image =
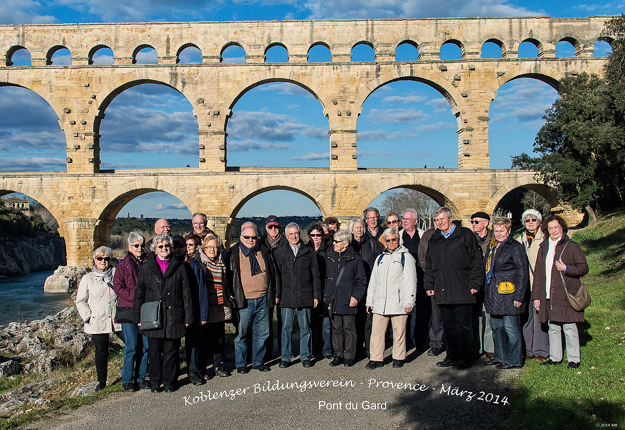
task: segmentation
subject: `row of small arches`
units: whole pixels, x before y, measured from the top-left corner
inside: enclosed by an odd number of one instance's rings
[[[201,50],[195,44],[185,44],[176,52],[176,64],[198,64],[203,62]],[[105,65],[115,64],[115,58],[112,50],[108,46],[98,45],[89,52],[88,65]],[[46,56],[46,65],[72,65],[72,54],[66,47],[58,45],[50,49]],[[151,45],[140,45],[133,51],[132,64],[158,64],[158,53]],[[418,45],[411,41],[405,41],[398,45],[395,51],[395,61],[417,61],[420,57]],[[24,46],[13,46],[7,53],[6,66],[30,66],[30,53]],[[245,63],[246,52],[239,44],[233,43],[225,46],[221,53],[220,62],[229,63]],[[449,40],[440,47],[440,60],[462,59],[465,54],[463,44],[457,40]],[[375,61],[375,50],[369,42],[360,42],[353,47],[351,53],[351,61],[359,61],[370,62]],[[536,39],[527,39],[518,46],[518,58],[537,58],[543,55],[542,45]],[[265,52],[265,63],[284,63],[289,62],[288,50],[284,45],[276,43],[269,46]],[[505,58],[506,49],[503,43],[495,39],[490,39],[482,45],[480,58]],[[556,46],[556,57],[573,57],[580,54],[580,44],[572,38],[563,38]],[[312,45],[308,52],[308,62],[332,62],[332,56],[329,46],[323,43]],[[593,56],[598,57],[608,56],[611,51],[611,39],[600,39],[594,44]]]

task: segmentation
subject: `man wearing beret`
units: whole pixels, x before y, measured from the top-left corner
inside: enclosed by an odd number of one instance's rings
[[[495,363],[494,356],[494,346],[490,324],[490,315],[486,313],[484,305],[484,292],[482,289],[476,296],[476,303],[474,307],[473,318],[473,339],[472,352],[475,357],[485,354],[487,358],[486,364]],[[472,215],[471,220],[472,227],[482,251],[483,257],[486,252],[490,243],[493,238],[493,234],[492,230],[488,228],[490,220],[490,216],[486,212],[478,211]]]

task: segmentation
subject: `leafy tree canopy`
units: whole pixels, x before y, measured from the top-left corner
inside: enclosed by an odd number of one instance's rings
[[[606,79],[584,73],[578,76],[562,78],[559,88],[560,98],[546,111],[545,123],[536,136],[534,146],[535,158],[525,153],[513,158],[513,166],[537,171],[543,182],[556,188],[561,198],[579,210],[589,206],[599,209],[610,209],[624,205],[625,178],[625,16],[619,16],[606,25],[606,34],[612,34],[612,51],[606,67]]]

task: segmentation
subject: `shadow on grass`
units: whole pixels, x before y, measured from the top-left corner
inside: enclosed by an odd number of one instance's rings
[[[521,388],[515,394],[513,400],[515,406],[508,416],[506,421],[498,428],[512,430],[534,428],[559,429],[573,429],[619,428],[625,421],[625,409],[623,404],[597,399],[572,399],[559,397],[541,398],[534,398],[527,389]]]
[[[622,271],[625,267],[625,228],[620,228],[604,236],[599,237],[591,233],[580,233],[579,241],[589,254],[597,253],[602,256],[605,255],[608,267],[601,271],[599,275],[610,275]]]

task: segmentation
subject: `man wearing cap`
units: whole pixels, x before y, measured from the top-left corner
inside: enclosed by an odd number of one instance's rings
[[[278,217],[275,215],[270,215],[266,218],[265,225],[266,234],[261,239],[261,244],[271,251],[273,256],[276,249],[287,245],[286,237],[280,233],[280,225]],[[273,325],[274,307],[276,311],[278,329],[277,327],[278,334],[281,333],[282,325],[282,319],[279,305],[271,306],[269,308],[270,332],[266,342],[266,353],[265,360],[270,360],[274,358],[273,348],[274,346],[274,330]],[[278,335],[278,351],[281,351],[281,336]]]
[[[483,352],[488,359],[486,363],[494,363],[494,345],[490,323],[490,315],[485,311],[484,302],[484,290],[482,289],[476,296],[476,303],[474,308],[473,321],[473,340],[472,351],[475,356],[480,356]],[[486,212],[478,211],[471,216],[472,229],[475,234],[482,251],[482,256],[484,256],[493,237],[493,232],[488,227],[490,221],[490,217]]]

